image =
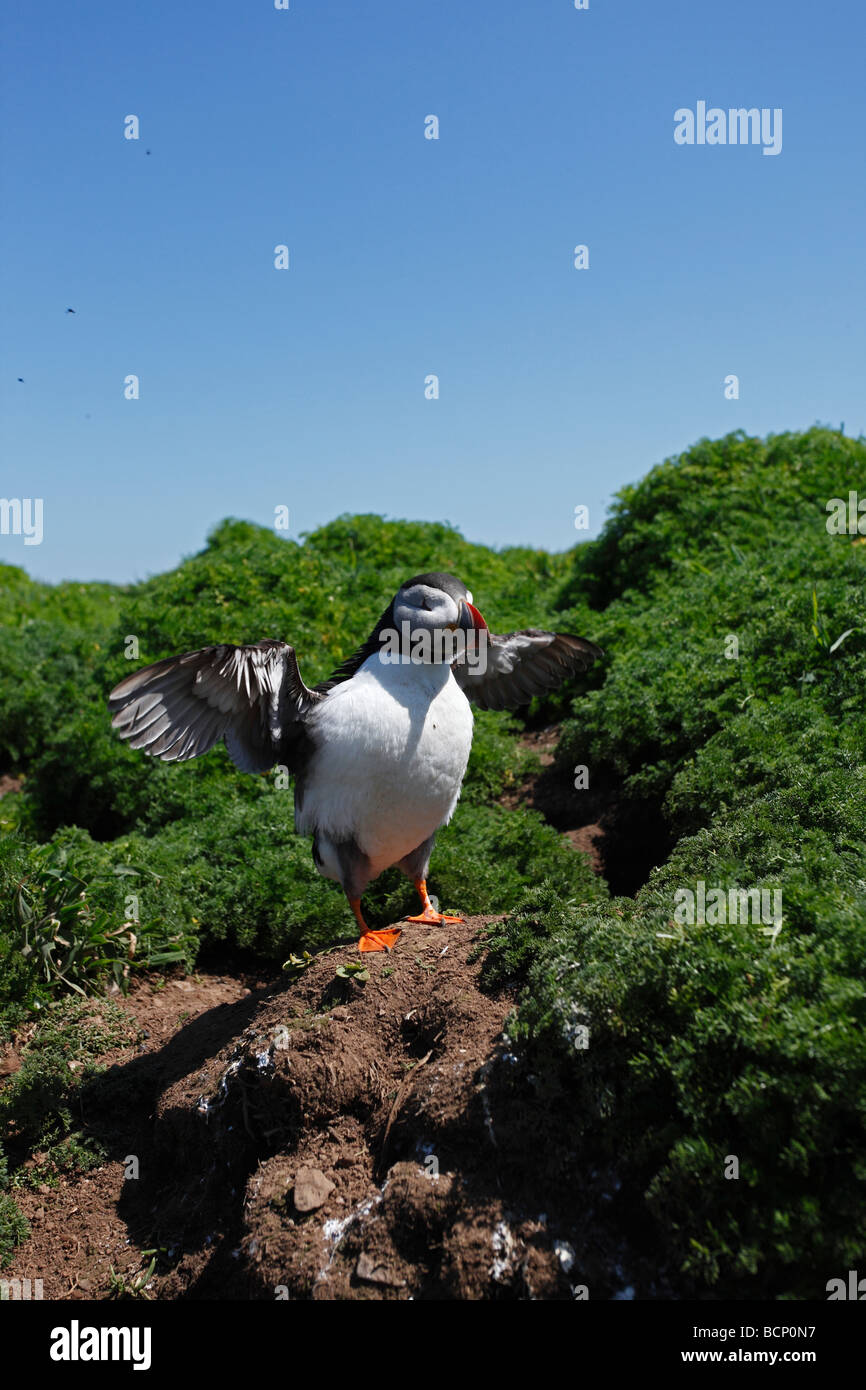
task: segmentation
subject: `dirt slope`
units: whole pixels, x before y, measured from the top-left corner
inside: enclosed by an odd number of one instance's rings
[[[106,1298],[113,1288],[109,1265],[128,1281],[150,1264],[145,1251],[161,1251],[145,1292],[149,1297],[273,1299],[572,1298],[590,1284],[592,1297],[609,1297],[615,1257],[590,1236],[589,1186],[555,1136],[563,1131],[530,1088],[509,1085],[513,1064],[502,1030],[513,1001],[478,989],[480,963],[470,960],[486,916],[456,927],[407,926],[396,952],[363,957],[370,974],[366,984],[337,978],[336,967],[361,959],[354,944],[320,955],[299,977],[248,987],[231,980],[173,981],[160,993],[163,1027],[154,1021],[155,995],[143,988],[124,1005],[151,1036],[87,1086],[84,1097],[85,1126],[107,1146],[112,1161],[52,1192],[20,1195],[35,1232],[4,1277],[43,1278],[45,1297]],[[139,1177],[123,1176],[131,1155],[138,1159]]]

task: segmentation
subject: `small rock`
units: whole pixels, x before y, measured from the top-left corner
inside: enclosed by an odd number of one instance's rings
[[[293,1198],[296,1209],[301,1212],[311,1211],[320,1207],[326,1202],[335,1185],[318,1169],[307,1167],[300,1169],[295,1180]]]
[[[366,1282],[393,1287],[405,1287],[406,1281],[398,1276],[385,1265],[377,1261],[363,1251],[358,1258],[355,1271],[356,1277]]]
[[[0,1059],[0,1077],[10,1076],[19,1070],[21,1065],[20,1059],[14,1051],[10,1051]]]

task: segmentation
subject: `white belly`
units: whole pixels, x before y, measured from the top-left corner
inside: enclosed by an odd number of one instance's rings
[[[335,841],[352,838],[370,861],[373,877],[401,859],[450,819],[457,802],[471,747],[473,720],[470,704],[445,665],[387,665],[377,655],[369,659],[353,678],[335,687],[313,713],[309,726],[318,746],[305,776],[303,809],[297,820],[297,830],[304,835],[316,831]]]

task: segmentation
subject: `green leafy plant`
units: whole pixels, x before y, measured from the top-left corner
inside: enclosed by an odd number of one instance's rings
[[[336,967],[335,974],[337,979],[362,985],[366,984],[370,978],[369,970],[363,962],[350,961],[341,963]]]
[[[109,1298],[120,1300],[143,1300],[152,1301],[156,1295],[147,1288],[156,1272],[160,1251],[154,1249],[142,1251],[142,1258],[151,1257],[147,1269],[138,1273],[131,1278],[127,1275],[117,1273],[113,1266],[109,1267],[110,1275]]]
[[[282,970],[288,974],[292,978],[296,977],[303,973],[312,963],[314,958],[308,951],[304,951],[300,956],[292,952],[288,959],[282,964]]]
[[[183,950],[146,949],[140,959],[136,959],[139,936],[136,922],[117,920],[117,913],[98,902],[99,881],[86,882],[71,866],[68,847],[57,843],[32,853],[27,874],[17,885],[15,909],[21,929],[19,948],[24,961],[33,961],[40,977],[52,990],[62,986],[83,996],[108,980],[125,991],[134,965],[151,967],[185,959]],[[138,871],[123,865],[114,868],[117,876],[137,875]]]

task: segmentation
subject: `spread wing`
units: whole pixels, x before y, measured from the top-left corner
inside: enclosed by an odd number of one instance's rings
[[[300,676],[295,651],[288,643],[268,639],[250,646],[217,645],[163,660],[132,673],[115,687],[108,699],[114,729],[133,747],[170,763],[202,756],[223,738],[231,758],[242,771],[265,772],[279,761],[288,762],[290,771],[306,740],[304,718],[324,696],[306,687]]]
[[[479,643],[477,653],[470,652],[470,661],[463,656],[452,667],[455,678],[468,698],[483,709],[510,709],[529,702],[533,696],[548,693],[579,673],[586,671],[603,652],[601,648],[587,640],[567,634],[554,633],[538,629],[529,629],[502,635],[489,634],[485,643]],[[477,658],[477,667],[470,663]]]

